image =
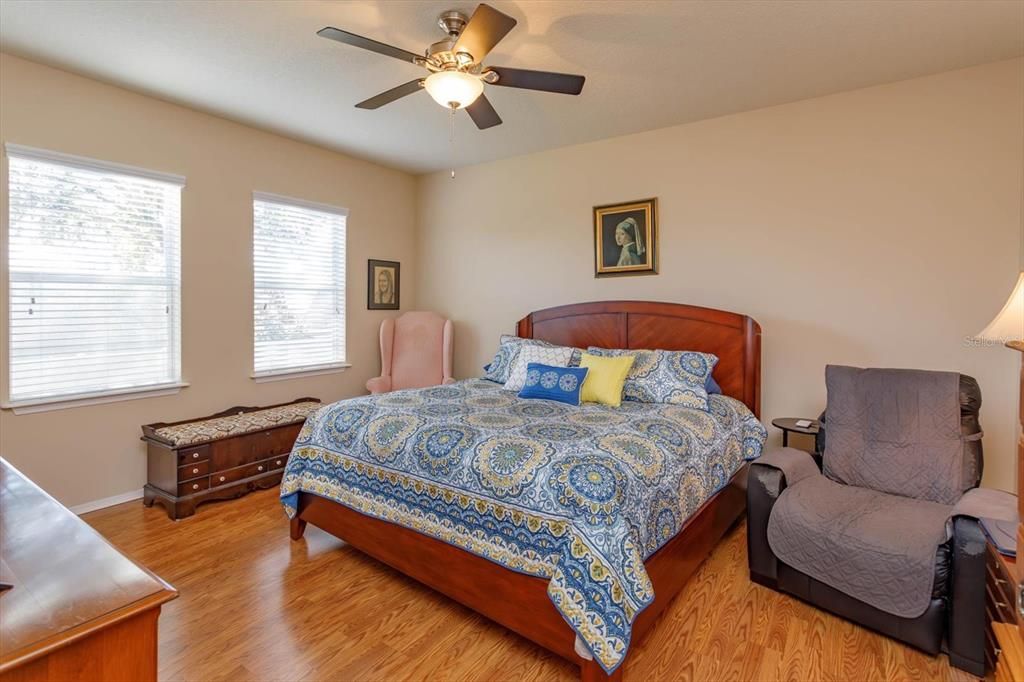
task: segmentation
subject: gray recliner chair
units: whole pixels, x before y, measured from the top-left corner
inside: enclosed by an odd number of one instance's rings
[[[983,463],[979,420],[981,396],[976,380],[953,372],[826,367],[827,405],[823,427],[823,468],[821,472],[808,453],[790,448],[774,448],[752,463],[748,483],[748,556],[751,580],[796,597],[932,654],[946,650],[953,665],[977,675],[984,675],[985,581],[985,539],[976,519],[983,517],[1016,519],[1016,498],[1004,492],[978,488]]]

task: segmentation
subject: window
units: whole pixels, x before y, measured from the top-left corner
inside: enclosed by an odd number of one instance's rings
[[[346,367],[345,326],[345,255],[347,210],[259,193],[255,193],[253,205],[254,225],[253,255],[254,261],[254,377],[329,370]]]
[[[7,149],[9,166],[9,407],[181,387],[180,346],[180,197],[184,178],[8,144]]]

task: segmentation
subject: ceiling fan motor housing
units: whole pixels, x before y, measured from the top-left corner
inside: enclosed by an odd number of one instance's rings
[[[456,10],[449,10],[440,14],[438,18],[438,24],[441,29],[454,40],[459,36],[468,22],[468,17],[464,14]]]
[[[444,39],[434,43],[428,48],[426,55],[441,70],[454,69],[472,64],[472,57],[465,53],[454,53],[453,49],[468,21],[466,15],[455,10],[450,10],[438,15],[438,25],[448,36]]]

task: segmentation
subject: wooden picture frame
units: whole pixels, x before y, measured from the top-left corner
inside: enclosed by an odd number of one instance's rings
[[[400,310],[400,262],[374,259],[368,259],[367,298],[367,310]]]
[[[657,226],[657,198],[651,198],[635,201],[594,207],[594,241],[595,277],[657,274],[658,231]]]

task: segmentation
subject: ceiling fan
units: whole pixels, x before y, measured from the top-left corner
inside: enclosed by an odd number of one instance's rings
[[[375,109],[423,89],[439,104],[453,111],[464,108],[480,130],[501,124],[502,120],[483,93],[485,84],[573,95],[581,94],[585,76],[483,65],[484,58],[516,24],[516,20],[485,4],[480,4],[469,19],[462,13],[454,10],[442,12],[437,23],[446,34],[446,38],[433,44],[421,55],[332,27],[322,28],[317,35],[425,67],[431,74],[385,91],[354,106],[364,109]]]

